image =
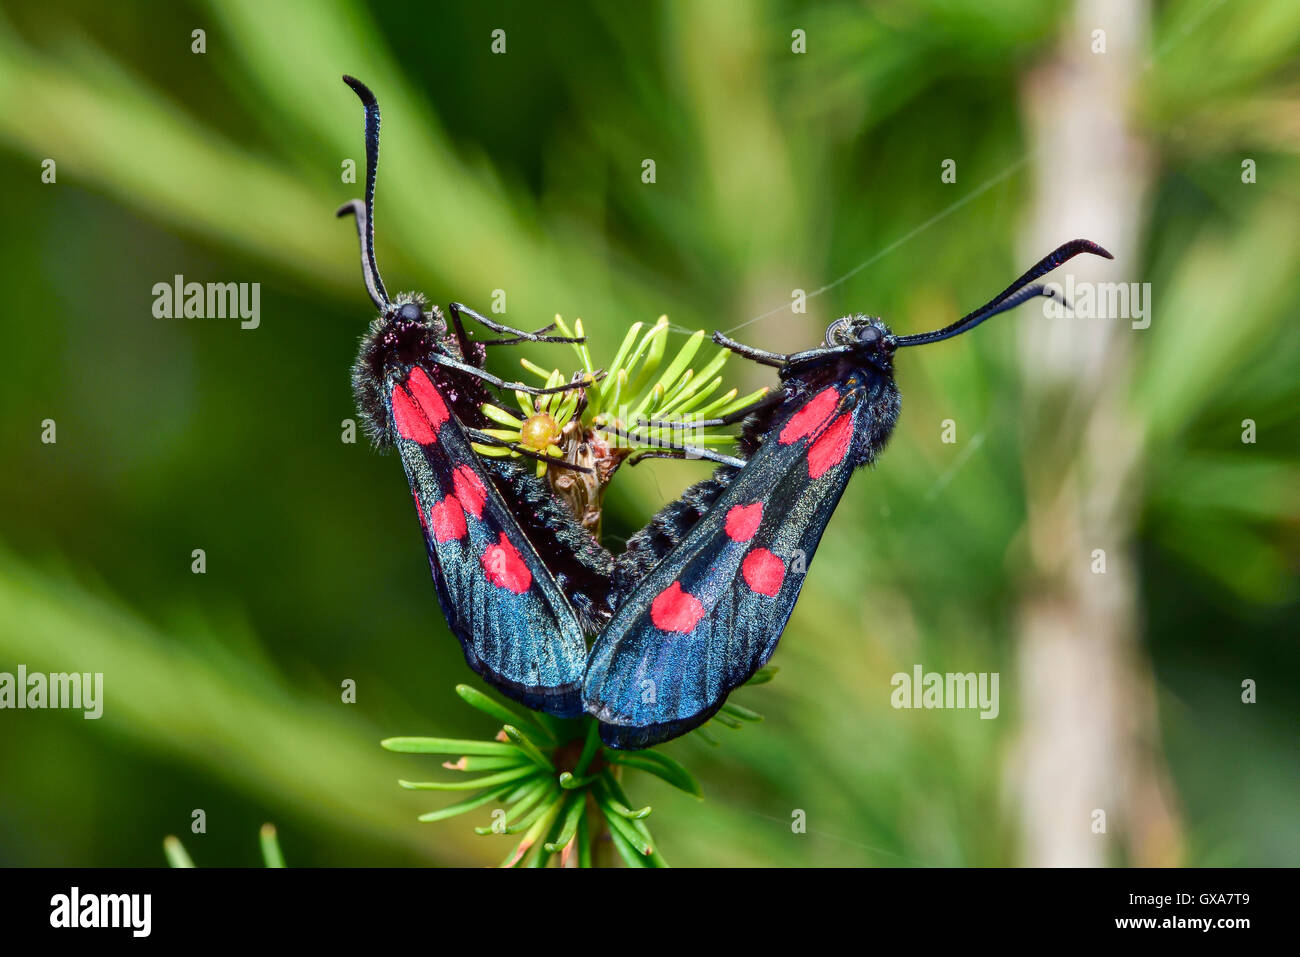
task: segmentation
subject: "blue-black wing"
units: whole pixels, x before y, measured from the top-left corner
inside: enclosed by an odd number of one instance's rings
[[[723,704],[729,692],[750,678],[771,656],[796,603],[808,565],[855,466],[872,458],[876,436],[887,433],[897,412],[897,395],[891,380],[834,382],[815,392],[793,395],[775,414],[767,437],[706,513],[667,556],[625,598],[591,650],[584,685],[584,707],[601,722],[601,739],[614,748],[641,748],[680,735],[708,720]],[[890,418],[882,432],[879,420]]]
[[[463,428],[426,372],[416,365],[404,376],[391,377],[385,390],[385,406],[419,514],[437,594],[449,626],[462,645],[468,665],[506,695],[530,707],[568,718],[582,713],[580,694],[587,645],[576,613],[487,475]]]

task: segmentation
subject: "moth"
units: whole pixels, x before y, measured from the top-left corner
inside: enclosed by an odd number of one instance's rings
[[[1114,258],[1098,245],[1082,238],[1060,246],[987,303],[942,329],[897,337],[877,316],[853,315],[831,322],[820,347],[787,355],[749,347],[716,332],[714,342],[756,362],[777,368],[781,387],[749,407],[699,426],[744,423],[740,443],[743,467],[724,466],[668,506],[632,538],[614,570],[610,598],[613,614],[591,649],[583,689],[585,709],[601,722],[601,740],[613,748],[642,748],[688,732],[713,716],[732,692],[770,659],[804,584],[803,571],[792,571],[791,558],[801,556],[805,570],[854,470],[874,462],[893,432],[901,406],[893,366],[897,349],[947,340],[1035,297],[1054,293],[1034,281],[1081,252]]]
[[[379,314],[365,335],[352,374],[353,392],[365,429],[376,446],[397,448],[414,501],[439,602],[471,668],[505,695],[529,707],[567,718],[582,714],[581,685],[588,651],[584,632],[597,630],[605,618],[612,558],[551,493],[544,480],[508,460],[478,456],[470,443],[501,446],[557,467],[582,468],[551,459],[540,450],[487,435],[481,409],[489,387],[538,395],[571,389],[574,383],[546,390],[503,380],[484,371],[487,348],[522,342],[573,342],[581,340],[545,335],[553,325],[529,333],[495,322],[456,302],[449,305],[450,328],[441,311],[414,293],[389,297],[376,264],[373,239],[373,209],[379,145],[380,111],[374,94],[358,79],[344,77],[364,106],[366,159],[365,200],[345,203],[337,214],[354,216],[360,242],[363,280]],[[468,317],[505,338],[471,339],[461,317]]]

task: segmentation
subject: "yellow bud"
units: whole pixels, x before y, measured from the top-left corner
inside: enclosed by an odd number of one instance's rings
[[[545,412],[541,412],[528,418],[521,426],[519,431],[521,444],[534,451],[541,451],[546,449],[558,435],[559,431],[557,423],[553,416]]]

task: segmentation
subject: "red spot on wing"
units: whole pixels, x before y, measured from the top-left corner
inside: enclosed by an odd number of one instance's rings
[[[449,412],[437,389],[422,369],[416,367],[411,371],[405,386],[394,385],[392,400],[394,423],[400,435],[421,444],[429,444],[436,440],[438,429],[449,419]]]
[[[436,438],[436,432],[432,429],[419,411],[414,399],[399,385],[395,385],[392,394],[392,404],[394,423],[399,434],[406,439],[423,444],[432,443]]]
[[[813,443],[808,452],[808,467],[810,479],[815,479],[843,460],[853,436],[853,418],[851,413],[844,413],[834,420]]]
[[[652,602],[650,611],[652,620],[655,626],[663,630],[687,633],[693,630],[704,613],[704,606],[697,598],[682,590],[679,582],[674,581],[671,585],[659,594]]]
[[[486,497],[486,490],[481,480],[471,467],[461,464],[454,469],[453,478],[454,494],[466,511],[470,513],[477,519],[481,518]]]
[[[446,405],[438,390],[422,368],[414,367],[408,377],[407,388],[418,403],[423,414],[436,433],[440,426],[449,419],[450,415]]]
[[[758,529],[763,513],[763,507],[761,502],[755,502],[749,505],[735,505],[727,512],[725,528],[726,534],[733,540],[739,542],[745,542],[751,539]]]
[[[429,519],[436,541],[443,542],[461,539],[467,532],[466,518],[461,504],[454,495],[447,495],[444,500],[435,504],[429,511]]]
[[[518,594],[525,592],[531,584],[532,576],[521,555],[502,531],[497,545],[488,545],[481,557],[481,563],[488,579],[492,584]]]
[[[834,387],[827,387],[795,413],[791,417],[779,435],[780,444],[787,445],[816,432],[823,425],[833,412],[839,400],[839,394]]]
[[[742,563],[742,574],[749,587],[755,592],[769,596],[774,596],[779,592],[785,576],[785,568],[784,563],[779,556],[764,548],[756,548],[749,553]]]

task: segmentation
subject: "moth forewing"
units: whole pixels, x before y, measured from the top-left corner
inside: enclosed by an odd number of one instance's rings
[[[602,722],[602,739],[615,748],[640,748],[677,736],[710,719],[730,694],[769,660],[795,605],[820,539],[854,468],[871,460],[888,436],[898,415],[898,395],[891,378],[874,370],[849,367],[820,387],[800,380],[787,383],[791,396],[771,418],[764,440],[707,513],[622,603],[592,649],[584,685],[586,709]],[[827,382],[826,369],[815,378]]]
[[[512,698],[535,708],[569,718],[581,712],[579,689],[585,663],[586,643],[575,612],[482,467],[458,418],[438,411],[439,392],[430,391],[431,380],[421,366],[414,366],[404,382],[395,376],[387,405],[392,430],[416,506],[439,602],[471,668]]]

